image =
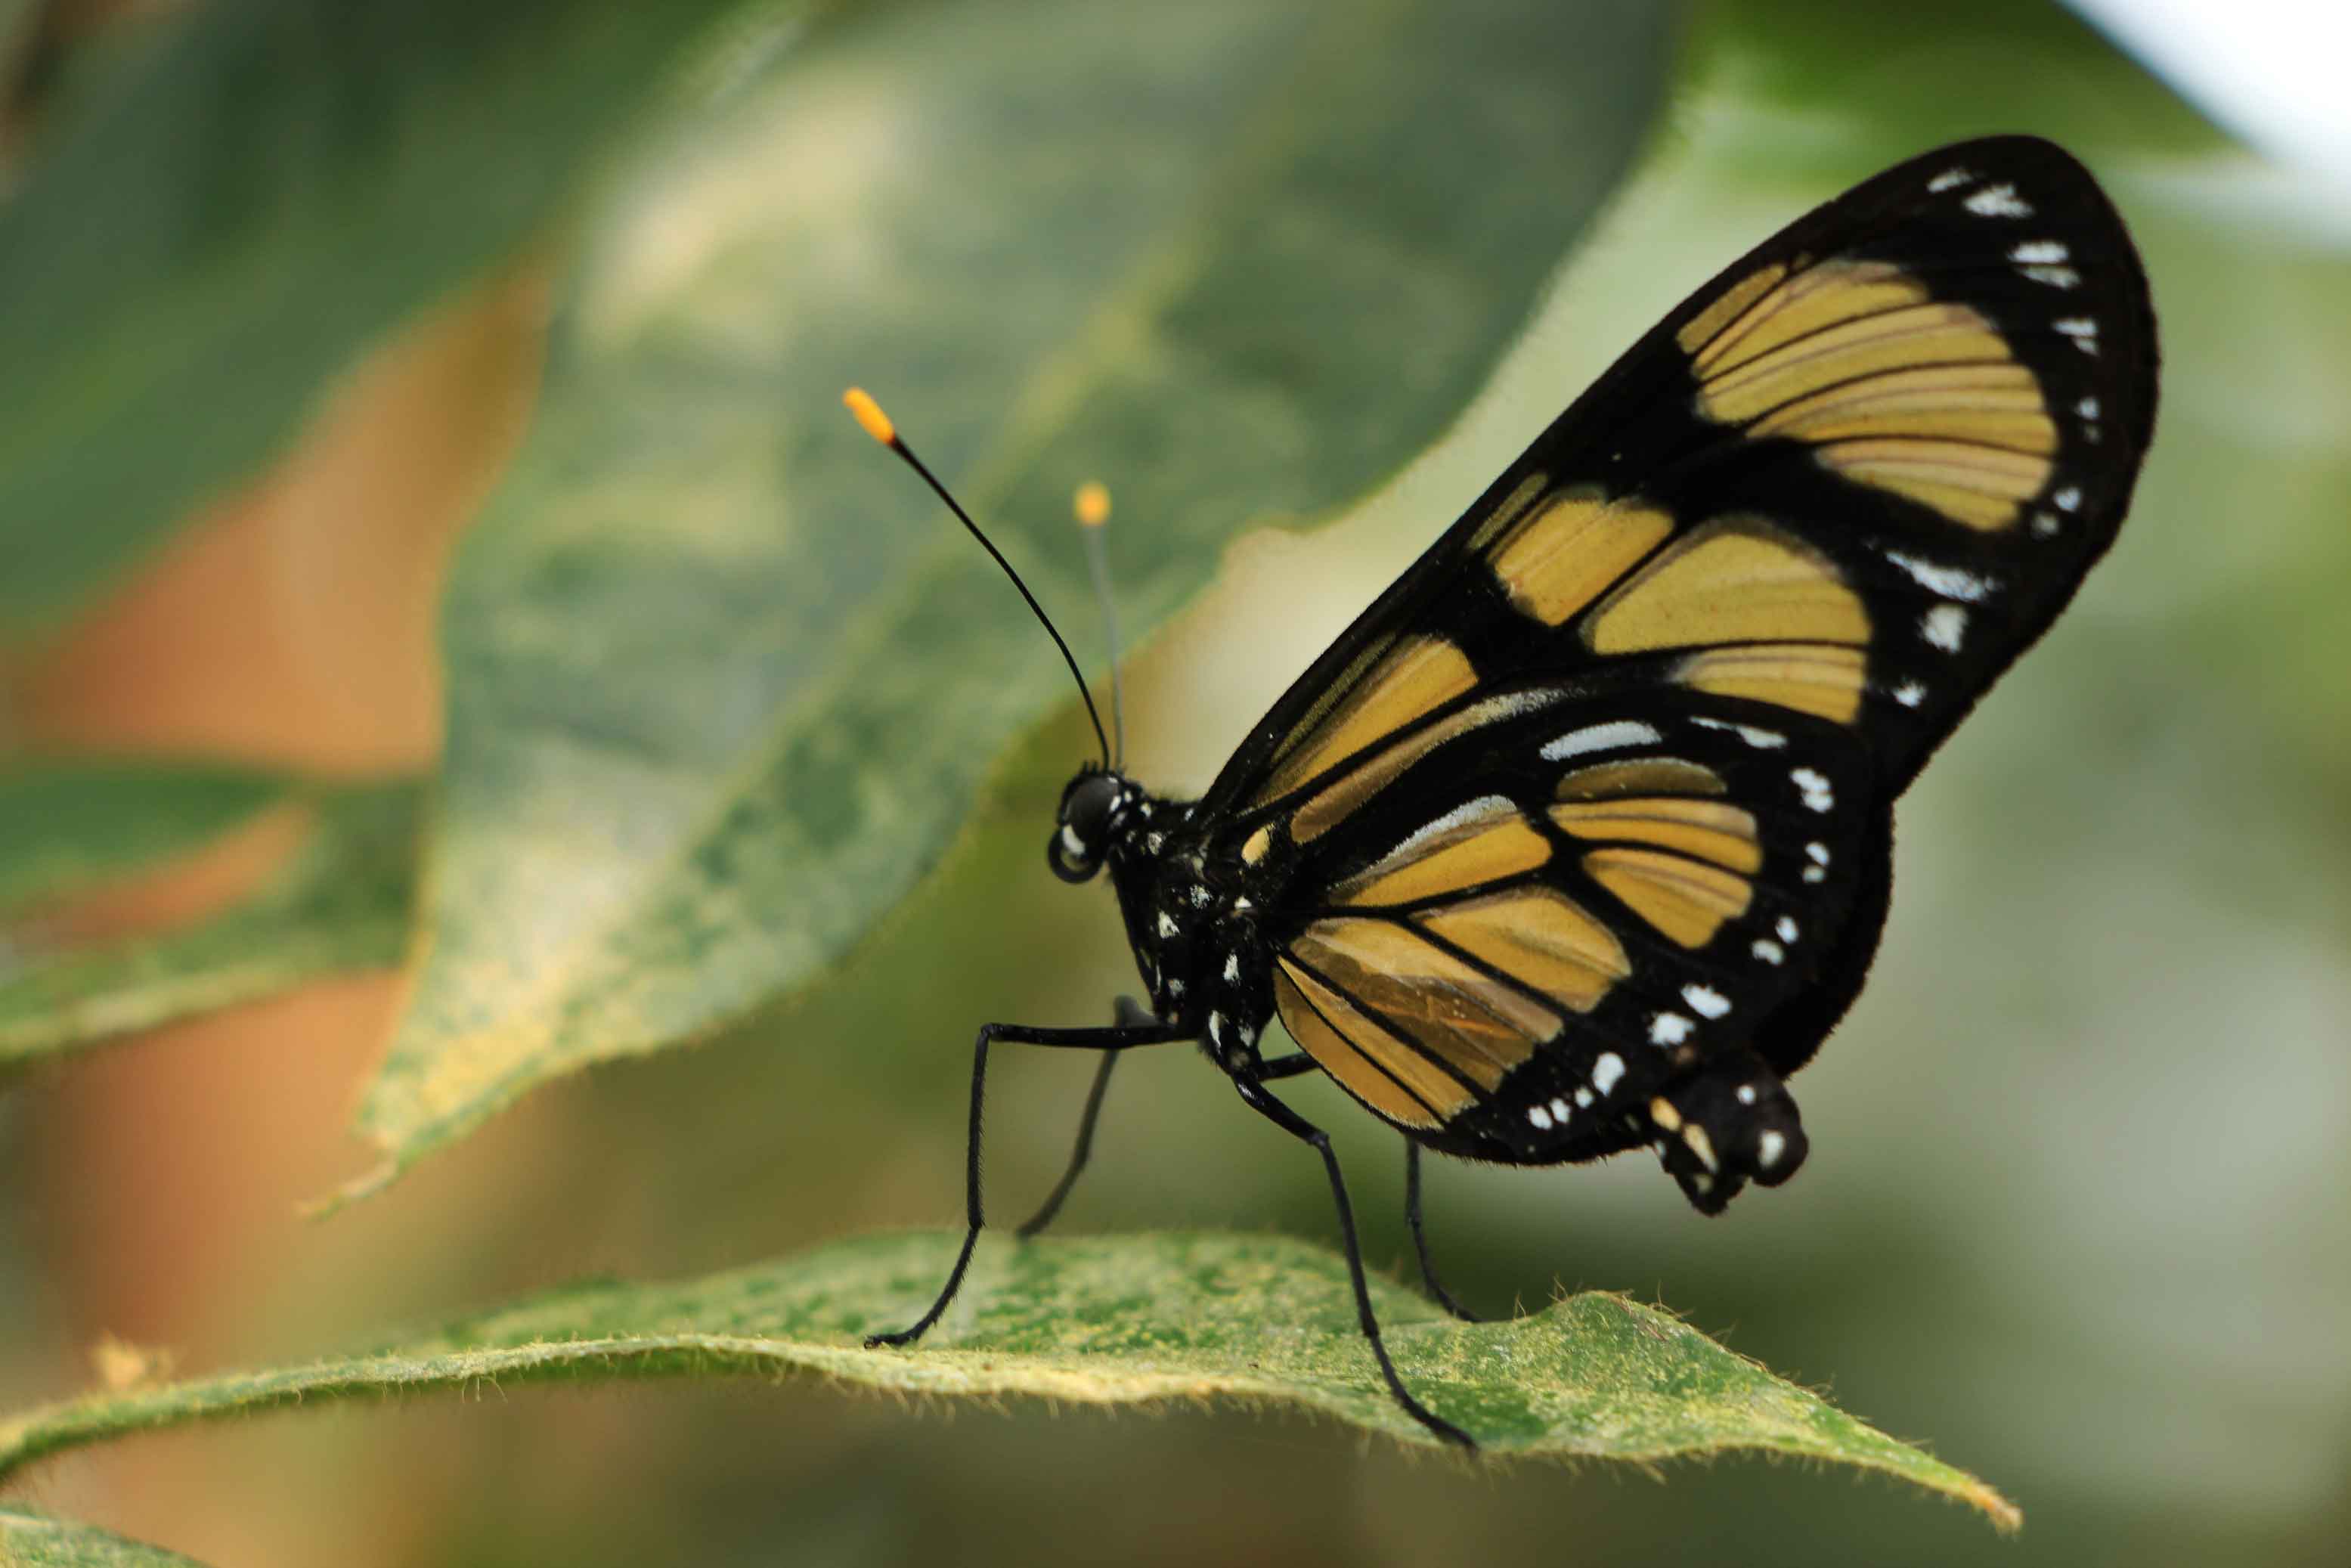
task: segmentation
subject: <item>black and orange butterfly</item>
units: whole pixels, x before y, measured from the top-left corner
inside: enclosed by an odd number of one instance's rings
[[[1319,1069],[1407,1139],[1407,1213],[1431,1292],[1458,1314],[1430,1270],[1419,1217],[1419,1149],[1521,1166],[1578,1162],[1648,1145],[1698,1210],[1717,1213],[1750,1182],[1777,1186],[1802,1166],[1808,1143],[1784,1081],[1809,1060],[1861,988],[1889,904],[1891,805],[1966,712],[2062,608],[2116,536],[2153,428],[2158,358],[2146,278],[2122,222],[2085,169],[2048,141],[2005,136],[1951,146],[1895,167],[1799,220],[1697,291],[1579,398],[1287,692],[1196,801],[1155,797],[1103,757],[1067,786],[1048,850],[1053,870],[1073,883],[1108,868],[1150,1003],[1100,1029],[985,1025],[975,1051],[966,1243],[936,1302],[912,1328],[868,1343],[906,1344],[934,1324],[961,1282],[982,1222],[978,1154],[987,1048],[1004,1040],[1105,1052],[1067,1174],[1024,1234],[1048,1222],[1083,1163],[1115,1053],[1148,1044],[1198,1040],[1255,1112],[1320,1151],[1335,1197],[1363,1328],[1395,1398],[1436,1435],[1472,1442],[1405,1388],[1379,1338],[1341,1171],[1325,1134],[1274,1096],[1272,1081]],[[914,461],[869,400],[851,394],[870,429]],[[1300,1051],[1267,1056],[1263,1033],[1277,1016]]]

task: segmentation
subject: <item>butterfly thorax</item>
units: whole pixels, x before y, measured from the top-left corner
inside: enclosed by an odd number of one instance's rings
[[[1196,803],[1153,795],[1120,772],[1087,769],[1067,789],[1049,858],[1065,880],[1084,881],[1095,868],[1108,869],[1138,969],[1155,1015],[1193,1025],[1212,1059],[1230,1071],[1256,1061],[1258,1041],[1273,1008],[1253,899],[1207,854],[1207,836],[1195,821]]]

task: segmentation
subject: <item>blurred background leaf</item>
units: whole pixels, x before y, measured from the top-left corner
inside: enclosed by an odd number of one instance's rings
[[[55,761],[33,763],[0,771],[0,913],[13,913],[25,904],[61,898],[101,882],[145,870],[204,844],[285,796],[287,782],[250,769],[219,767],[169,768],[150,763]]]
[[[309,798],[300,848],[253,892],[197,922],[103,942],[45,946],[37,927],[0,966],[0,1067],[31,1062],[131,1033],[279,994],[331,975],[395,964],[406,942],[413,897],[423,790],[411,783],[320,790]],[[254,778],[233,776],[163,789],[155,779],[104,777],[109,798],[97,803],[110,813],[126,793],[152,798],[162,810],[156,831],[183,832],[271,787]]]
[[[0,221],[0,632],[17,635],[55,626],[73,607],[143,556],[201,500],[251,474],[288,438],[324,382],[372,338],[538,235],[562,214],[580,179],[627,132],[715,19],[731,12],[785,18],[781,7],[693,0],[650,5],[622,0],[416,0],[388,7],[315,0],[181,6],[166,18],[116,27],[69,62]]]
[[[1069,691],[1053,653],[987,559],[836,407],[842,385],[868,384],[1081,639],[1092,617],[1068,505],[1081,478],[1106,474],[1131,519],[1113,544],[1124,623],[1146,631],[1212,575],[1219,544],[1247,527],[1324,513],[1405,462],[1451,420],[1528,313],[1536,290],[1630,161],[1660,103],[1668,16],[1646,4],[1492,0],[1476,10],[1413,0],[1334,16],[1322,5],[1242,3],[1115,11],[1073,0],[892,8],[825,31],[694,143],[652,160],[598,229],[532,442],[459,561],[445,622],[453,704],[414,1004],[360,1117],[391,1173],[556,1073],[700,1037],[803,984],[901,898],[956,831],[991,759]]]
[[[1419,1449],[1441,1446],[1388,1396],[1359,1327],[1346,1265],[1336,1254],[1290,1240],[1176,1233],[988,1247],[956,1309],[918,1351],[867,1350],[861,1336],[919,1314],[956,1255],[959,1235],[866,1237],[785,1261],[671,1285],[582,1285],[465,1321],[435,1335],[363,1355],[87,1396],[0,1423],[0,1475],[79,1445],[156,1428],[300,1405],[550,1381],[818,1373],[839,1384],[935,1398],[986,1399],[1011,1394],[1090,1406],[1228,1402],[1322,1415]],[[1418,1295],[1379,1281],[1374,1295],[1397,1368],[1432,1408],[1473,1434],[1494,1458],[1601,1458],[1645,1464],[1742,1450],[1840,1463],[1884,1473],[1974,1506],[2004,1530],[2019,1523],[2014,1507],[1980,1480],[1881,1434],[1698,1334],[1669,1314],[1614,1295],[1581,1294],[1507,1322],[1459,1324]]]

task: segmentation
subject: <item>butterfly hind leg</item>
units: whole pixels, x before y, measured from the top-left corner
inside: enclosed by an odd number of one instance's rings
[[[1096,1128],[1112,1072],[1122,1056],[1118,1051],[1104,1051],[1082,1110],[1072,1155],[1059,1181],[1033,1215],[1016,1229],[1015,1235],[1025,1241],[1042,1232],[1052,1221],[1089,1161]],[[1148,1010],[1132,998],[1120,996],[1114,1003],[1114,1022],[1121,1027],[1144,1026],[1157,1021]]]
[[[1489,1321],[1463,1308],[1438,1280],[1424,1229],[1421,1196],[1421,1149],[1418,1144],[1406,1137],[1405,1200],[1405,1215],[1426,1291],[1433,1300],[1453,1317],[1462,1322],[1474,1323]]]
[[[1440,1438],[1474,1451],[1479,1445],[1468,1433],[1428,1410],[1405,1385],[1385,1347],[1370,1297],[1349,1197],[1334,1150],[1326,1133],[1306,1120],[1250,1078],[1236,1077],[1235,1084],[1244,1102],[1278,1126],[1315,1149],[1322,1156],[1332,1187],[1362,1331],[1373,1351],[1390,1393],[1407,1414]]]
[[[1154,1020],[1097,1028],[1045,1028],[994,1022],[981,1026],[977,1037],[969,1111],[967,1161],[967,1233],[948,1278],[937,1299],[914,1324],[902,1331],[868,1335],[865,1347],[909,1345],[935,1324],[961,1286],[984,1222],[981,1197],[981,1156],[985,1081],[989,1048],[993,1041],[1114,1052],[1140,1046],[1175,1042],[1191,1038],[1195,1031],[1182,1024]]]

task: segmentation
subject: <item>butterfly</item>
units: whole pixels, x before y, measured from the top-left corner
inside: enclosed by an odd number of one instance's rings
[[[1022,1235],[1043,1228],[1085,1163],[1111,1068],[1126,1049],[1196,1041],[1252,1110],[1320,1153],[1335,1201],[1362,1329],[1395,1400],[1437,1437],[1476,1445],[1405,1386],[1380,1337],[1341,1169],[1326,1134],[1276,1094],[1279,1080],[1319,1071],[1406,1139],[1406,1210],[1426,1281],[1442,1305],[1468,1317],[1437,1281],[1420,1221],[1420,1150],[1518,1166],[1575,1163],[1646,1146],[1698,1210],[1717,1214],[1748,1185],[1778,1186],[1802,1166],[1808,1139],[1787,1086],[1856,998],[1888,914],[1892,805],[1970,707],[2057,614],[2116,535],[2154,425],[2158,352],[2146,277],[2123,223],[2085,169],[2049,141],[2011,135],[1946,146],[1882,172],[1791,225],[1686,299],[1575,401],[1277,701],[1197,800],[1160,797],[1116,768],[1108,738],[1061,796],[1048,861],[1072,883],[1108,871],[1147,998],[1099,1029],[985,1025],[974,1051],[966,1239],[943,1291],[917,1323],[867,1343],[905,1345],[931,1328],[962,1283],[982,1221],[978,1156],[988,1048],[1007,1041],[1102,1052],[1069,1170]],[[850,402],[979,532],[860,392]],[[1276,1019],[1296,1051],[1270,1050]]]

